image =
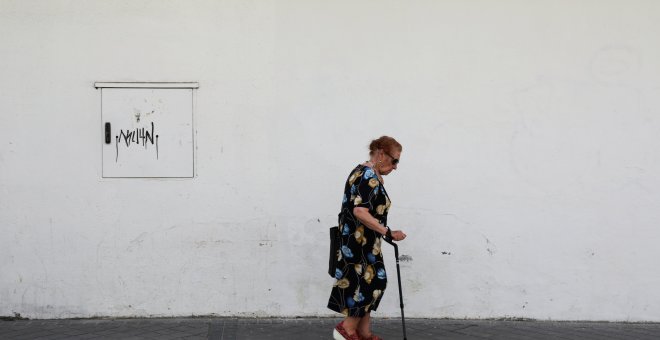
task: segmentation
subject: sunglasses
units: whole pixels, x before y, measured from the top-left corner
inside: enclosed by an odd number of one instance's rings
[[[382,151],[391,158],[392,158],[392,165],[397,165],[399,163],[399,159],[396,158],[391,155],[388,152]]]

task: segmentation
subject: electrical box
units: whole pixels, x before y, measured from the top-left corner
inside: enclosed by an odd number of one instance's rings
[[[186,177],[194,177],[194,167],[193,90],[199,87],[197,83],[95,83],[95,87],[101,90],[102,142],[102,177],[137,178]]]

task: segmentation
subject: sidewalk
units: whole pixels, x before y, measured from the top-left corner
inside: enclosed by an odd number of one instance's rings
[[[265,319],[237,318],[172,318],[170,319],[96,319],[74,320],[32,320],[0,321],[0,339],[207,339],[238,340],[285,339],[289,340],[308,339],[332,339],[332,328],[340,319],[329,318]],[[406,319],[408,339],[414,340],[423,339],[504,339],[508,340],[527,339],[578,339],[582,340],[621,339],[660,339],[660,323],[624,323],[524,321],[452,320],[440,319]],[[403,339],[400,319],[395,318],[387,319],[374,318],[374,332],[386,339]]]

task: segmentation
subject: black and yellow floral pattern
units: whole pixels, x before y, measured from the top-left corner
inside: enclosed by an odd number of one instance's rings
[[[353,207],[361,207],[368,208],[371,215],[385,225],[391,203],[382,184],[372,168],[364,165],[358,165],[351,173],[346,181],[340,219],[341,244],[338,254],[338,267],[335,274],[336,281],[333,286],[328,303],[328,308],[346,316],[362,317],[367,313],[377,309],[387,284],[387,278],[381,251],[381,235],[363,225],[353,214]]]

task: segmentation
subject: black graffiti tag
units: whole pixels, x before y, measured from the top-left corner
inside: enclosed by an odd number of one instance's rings
[[[154,134],[155,127],[153,122],[151,122],[151,131],[147,130],[144,128],[137,128],[133,130],[120,130],[120,134],[116,136],[116,163],[118,160],[119,150],[119,146],[121,142],[125,143],[127,148],[134,144],[137,145],[142,145],[146,150],[149,143],[156,146],[156,155],[158,160],[158,140],[159,136]]]

